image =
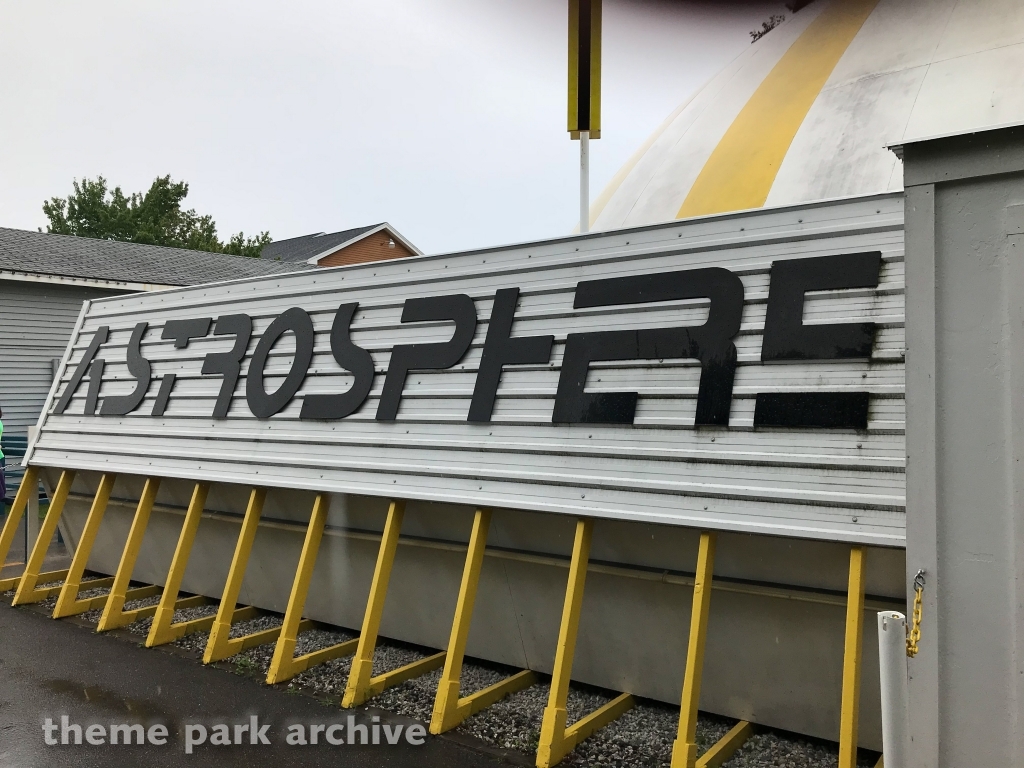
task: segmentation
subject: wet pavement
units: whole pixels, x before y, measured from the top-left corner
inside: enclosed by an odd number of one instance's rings
[[[419,721],[371,709],[354,710],[353,731],[348,731],[350,711],[343,710],[333,701],[323,703],[308,696],[271,688],[225,669],[209,669],[179,652],[142,648],[138,637],[119,632],[116,638],[98,636],[90,629],[73,620],[55,621],[31,608],[11,608],[6,600],[0,606],[0,768],[29,768],[113,766],[159,768],[166,766],[320,766],[372,768],[432,767],[457,768],[500,768],[511,764],[466,737],[425,737],[421,746],[409,744],[403,731]],[[166,745],[109,744],[111,725],[141,724],[153,741],[161,741],[161,725],[167,729]],[[48,717],[57,727],[50,730],[50,740],[61,741],[61,717],[83,729],[83,744],[46,745],[43,727]],[[344,726],[331,731],[335,741],[349,735],[358,742],[364,724],[370,740],[376,725],[380,745],[324,744],[325,736],[333,723]],[[308,742],[311,725],[320,725],[317,745],[287,745],[288,727],[300,725]],[[216,724],[229,726],[217,732],[242,745],[211,746]],[[198,741],[200,724],[209,734],[205,744],[192,747],[192,754],[186,754],[186,735]],[[235,730],[235,726],[250,726],[256,716],[256,728],[269,744],[251,744],[251,728]],[[102,727],[93,729],[93,741],[104,740],[104,745],[86,744],[90,725]],[[77,731],[69,727],[67,741],[74,742]],[[386,744],[388,734],[400,743]]]

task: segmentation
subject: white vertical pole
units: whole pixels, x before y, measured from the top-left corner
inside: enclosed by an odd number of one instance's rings
[[[589,131],[580,131],[580,219],[579,230],[581,234],[589,232],[590,205],[589,200]]]
[[[908,768],[909,733],[908,706],[908,671],[906,649],[906,617],[899,612],[886,611],[877,613],[879,648],[879,659],[883,745],[883,756],[885,768]]]

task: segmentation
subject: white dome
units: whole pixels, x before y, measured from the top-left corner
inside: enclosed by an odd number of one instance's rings
[[[614,177],[591,209],[592,229],[610,229],[713,213],[902,190],[902,167],[885,145],[921,138],[1024,122],[1024,2],[1020,0],[816,0],[754,44],[675,111]]]

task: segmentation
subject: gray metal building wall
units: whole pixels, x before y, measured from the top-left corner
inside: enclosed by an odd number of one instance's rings
[[[83,286],[69,286],[31,282],[0,280],[0,400],[6,437],[26,437],[28,427],[37,422],[53,379],[52,360],[61,358],[67,346],[83,301],[114,295],[118,292]]]

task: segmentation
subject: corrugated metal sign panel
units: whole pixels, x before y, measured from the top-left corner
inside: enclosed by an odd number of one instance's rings
[[[903,545],[905,530],[903,216],[901,195],[751,212],[460,254],[431,256],[93,301],[70,350],[29,461],[41,465],[423,499],[887,545]],[[840,323],[867,333],[870,358],[847,349],[828,358],[797,352],[767,363],[761,359],[766,313],[785,311],[780,261],[874,253],[877,286],[808,292],[788,310],[804,328]],[[681,353],[678,329],[700,327],[725,294],[671,300],[678,279],[663,273],[724,267],[742,283],[742,312],[733,341],[737,358],[731,398],[725,390],[727,424],[695,426],[702,363]],[[291,403],[271,418],[256,419],[246,397],[248,367],[262,335],[280,314],[295,306],[309,314],[315,330],[315,349],[306,375]],[[445,343],[459,336],[452,321],[401,322],[407,299],[468,294],[478,320],[468,351],[447,369],[409,371],[394,421],[379,420],[378,408],[394,345]],[[589,337],[598,355],[623,339],[641,359],[592,362],[584,375],[587,394],[638,392],[633,423],[553,423],[567,334],[676,328],[658,333]],[[467,421],[496,291],[519,288],[511,336],[555,336],[548,361],[504,367],[490,423]],[[305,396],[345,392],[355,379],[331,357],[331,329],[340,305],[359,302],[351,324],[351,342],[371,353],[376,375],[360,410],[340,420],[300,420]],[[226,419],[212,417],[223,376],[201,372],[207,355],[230,351],[234,335],[201,335],[180,348],[162,337],[165,322],[249,314],[253,331]],[[772,424],[771,398],[788,393],[826,393],[856,410],[859,396],[868,404],[865,428],[754,425],[757,397],[766,398],[763,422]],[[97,354],[105,363],[96,415],[84,415],[89,383],[85,378],[63,414],[53,410],[96,334],[105,325],[110,335]],[[105,400],[133,392],[137,382],[125,364],[133,328],[147,321],[139,351],[153,366],[144,401],[127,416],[98,415]],[[266,360],[264,390],[273,394],[293,367],[297,337],[285,332]],[[629,300],[630,282],[578,287],[578,283],[661,274]],[[588,404],[578,398],[559,402],[569,411],[618,413],[623,403]],[[152,416],[164,374],[177,374],[164,415]],[[441,301],[441,312],[466,310],[457,297]],[[708,380],[721,373],[714,356],[704,361]],[[778,295],[768,309],[770,276]],[[812,274],[804,288],[821,284]]]

